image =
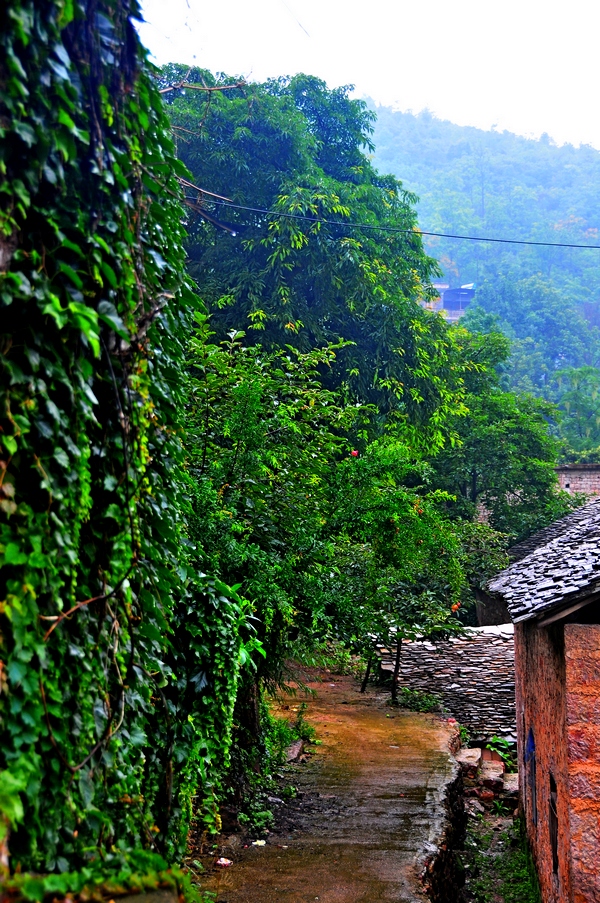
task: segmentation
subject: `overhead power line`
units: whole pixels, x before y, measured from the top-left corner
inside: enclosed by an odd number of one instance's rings
[[[252,207],[233,203],[213,202],[218,206],[279,218],[299,220],[316,224],[343,227],[343,228],[401,234],[417,234],[430,237],[436,237],[462,241],[483,242],[541,247],[568,248],[594,250],[600,250],[600,245],[594,245],[574,243],[540,241],[516,239],[497,238],[436,232],[417,229],[405,229],[390,226],[332,220],[299,214],[276,211],[271,211],[261,208]]]

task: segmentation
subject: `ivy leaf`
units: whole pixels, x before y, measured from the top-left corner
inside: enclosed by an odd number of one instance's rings
[[[89,809],[94,799],[95,789],[92,777],[92,772],[82,769],[80,773],[79,782],[79,787],[83,803],[85,809]]]
[[[208,679],[206,674],[203,670],[190,679],[190,682],[194,685],[196,693],[200,693],[208,684]]]
[[[68,68],[70,67],[71,63],[69,55],[64,45],[60,43],[56,43],[53,47],[53,51],[61,62]],[[72,2],[71,5],[72,8]]]
[[[58,265],[59,270],[68,276],[68,277],[79,290],[83,289],[83,281],[73,268],[68,264],[61,261]]]
[[[70,469],[70,461],[68,456],[66,452],[62,449],[58,448],[54,452],[53,456],[60,466],[66,469]]]
[[[34,552],[28,557],[27,562],[30,567],[37,568],[44,568],[48,566],[49,562],[47,556],[39,552]]]
[[[111,266],[107,263],[105,261],[101,261],[99,265],[107,280],[112,288],[117,288],[117,277],[115,272]]]
[[[63,308],[58,297],[54,294],[46,295],[49,299],[42,309],[43,313],[51,316],[60,330],[66,325],[68,317],[66,312]]]
[[[136,724],[129,732],[129,738],[133,746],[141,748],[147,744],[147,737],[146,733],[142,730],[140,726]]]
[[[70,131],[74,131],[76,128],[75,122],[73,120],[69,115],[64,108],[60,108],[58,112],[58,122],[66,126]]]
[[[13,684],[20,684],[24,677],[26,676],[29,669],[27,662],[14,659],[15,660],[10,661],[7,668],[8,674],[10,679]]]
[[[75,13],[75,7],[74,0],[64,0],[60,13],[59,24],[60,28],[63,29],[73,20]],[[58,45],[55,45],[55,53],[56,51]]]
[[[74,321],[93,350],[95,357],[99,357],[100,353],[100,348],[98,322],[97,312],[78,301],[71,301],[68,307],[73,316]]]
[[[15,133],[30,147],[36,142],[36,135],[34,129],[28,124],[24,122],[16,121],[13,126]]]
[[[15,542],[10,542],[5,546],[4,557],[4,563],[8,565],[21,565],[26,563],[28,557]]]
[[[20,777],[13,774],[7,769],[0,773],[0,810],[3,814],[4,818],[0,820],[0,841],[6,836],[8,829],[8,825],[15,826],[23,820],[24,814],[23,805],[19,794],[25,789],[25,781],[22,775]]]
[[[121,519],[121,506],[115,503],[110,504],[105,512],[105,517],[115,519],[118,523]]]
[[[15,437],[6,435],[2,435],[0,438],[2,441],[2,443],[10,455],[16,454],[18,447]]]
[[[111,302],[104,300],[98,304],[98,317],[121,337],[125,339],[129,339],[129,333],[115,307]],[[115,278],[116,285],[116,278],[114,271],[110,270]],[[104,273],[104,265],[101,265]]]
[[[77,153],[76,146],[71,135],[63,129],[57,129],[54,134],[54,138],[57,149],[62,153],[65,163],[75,158]]]

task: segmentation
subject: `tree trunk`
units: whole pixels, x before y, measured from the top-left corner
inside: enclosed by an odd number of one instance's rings
[[[373,656],[371,655],[368,660],[368,661],[364,677],[361,686],[360,692],[363,693],[365,692],[370,674],[372,663]]]
[[[395,660],[392,684],[391,698],[394,705],[398,705],[398,680],[400,665],[401,655],[402,639],[397,637],[397,643]]]

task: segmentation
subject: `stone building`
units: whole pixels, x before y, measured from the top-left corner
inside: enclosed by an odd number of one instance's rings
[[[537,868],[544,903],[587,903],[600,900],[600,499],[594,500],[520,545],[520,558],[489,582],[489,592],[505,600],[515,628],[516,709],[521,797],[528,836]]]

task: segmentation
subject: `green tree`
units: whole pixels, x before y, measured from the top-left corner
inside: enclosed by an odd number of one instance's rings
[[[516,541],[536,531],[569,511],[574,501],[558,491],[555,469],[559,443],[550,435],[548,419],[554,415],[553,405],[529,395],[516,395],[493,388],[483,394],[467,396],[468,415],[456,425],[461,440],[451,448],[444,449],[434,461],[438,485],[457,497],[452,507],[460,517],[486,517],[493,528],[509,535]]]
[[[393,414],[415,428],[414,441],[443,444],[447,419],[461,404],[462,374],[452,335],[444,321],[421,308],[419,302],[430,295],[430,279],[437,271],[435,262],[424,253],[413,206],[415,200],[395,178],[378,174],[363,150],[369,149],[372,117],[362,102],[349,99],[347,88],[329,91],[320,80],[303,75],[229,90],[210,91],[176,87],[185,75],[191,84],[202,79],[208,88],[224,88],[229,80],[171,65],[160,74],[181,156],[199,185],[227,197],[245,210],[196,191],[189,223],[189,266],[220,338],[232,329],[246,329],[249,339],[268,347],[294,346],[303,351],[344,340],[334,372],[323,374],[325,386],[342,385],[360,402],[376,404],[380,423]],[[352,222],[364,224],[362,230],[349,227]]]
[[[258,619],[257,628],[267,656],[258,663],[257,678],[280,679],[285,658],[291,654],[290,640],[301,633],[307,638],[316,629],[320,610],[316,574],[329,556],[328,533],[330,484],[339,456],[344,454],[349,434],[359,435],[370,412],[346,403],[340,391],[322,389],[321,370],[336,365],[337,346],[303,353],[293,348],[268,352],[258,345],[246,345],[243,333],[233,333],[222,343],[214,342],[206,318],[200,315],[191,350],[192,376],[187,438],[190,483],[194,501],[192,536],[198,548],[198,566],[242,586],[241,591],[251,603]]]
[[[463,628],[457,613],[464,601],[470,601],[469,578],[475,576],[472,557],[476,544],[473,530],[447,516],[446,505],[450,497],[432,485],[432,469],[416,458],[399,438],[387,437],[371,443],[363,455],[350,457],[340,462],[334,478],[331,526],[336,544],[336,558],[331,585],[324,588],[329,595],[334,624],[339,636],[350,646],[361,651],[370,661],[376,644],[396,646],[395,668],[392,678],[392,699],[397,700],[397,680],[403,639],[423,638],[442,640]],[[480,524],[478,558],[485,544],[484,535],[493,532]]]
[[[585,366],[577,368],[567,368],[556,372],[553,377],[553,389],[561,414],[558,424],[559,435],[567,444],[564,454],[571,457],[597,449],[600,442],[600,371],[597,367]]]
[[[339,640],[349,649],[371,653],[375,637],[383,641],[422,634],[441,637],[461,627],[452,609],[468,596],[465,572],[468,556],[460,525],[446,516],[447,494],[430,488],[432,472],[398,437],[366,442],[365,428],[371,411],[348,402],[340,390],[323,390],[321,369],[337,366],[337,347],[303,353],[293,348],[270,352],[257,345],[246,345],[242,333],[232,333],[222,344],[213,341],[206,318],[199,315],[191,356],[193,378],[188,439],[195,516],[192,535],[200,554],[198,566],[240,584],[240,592],[251,602],[257,619],[257,632],[266,654],[244,677],[235,721],[245,730],[238,742],[247,747],[259,741],[258,705],[259,686],[282,680],[286,659],[313,650],[327,640]]]

